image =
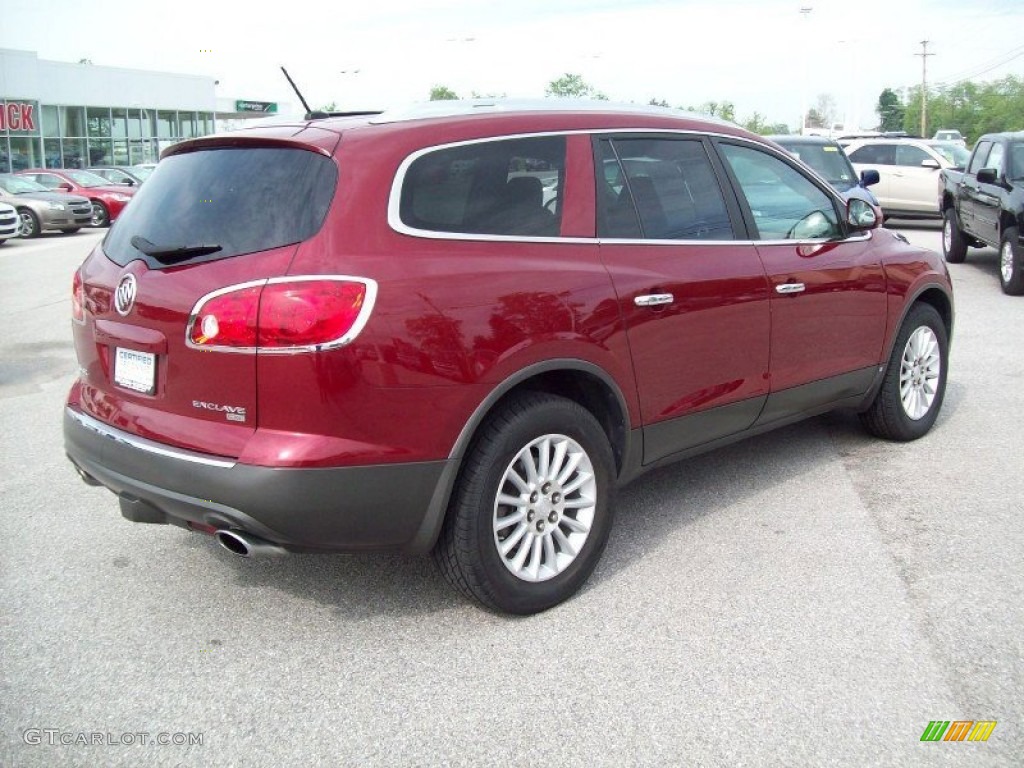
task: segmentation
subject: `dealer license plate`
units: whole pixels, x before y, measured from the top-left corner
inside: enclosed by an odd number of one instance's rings
[[[121,348],[116,348],[114,379],[117,385],[139,392],[149,394],[153,393],[155,382],[156,356],[152,353],[143,352]]]

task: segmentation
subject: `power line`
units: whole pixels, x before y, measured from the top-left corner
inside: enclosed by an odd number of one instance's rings
[[[941,80],[936,84],[949,85],[957,84],[981,75],[1003,66],[1014,60],[1024,56],[1024,46],[1011,50],[988,62],[981,64],[970,70],[966,70],[953,76]]]

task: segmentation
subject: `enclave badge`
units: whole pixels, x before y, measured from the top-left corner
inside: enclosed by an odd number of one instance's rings
[[[127,316],[131,310],[135,300],[137,288],[137,283],[134,275],[129,274],[124,276],[120,281],[115,292],[114,299],[115,310],[122,316]]]

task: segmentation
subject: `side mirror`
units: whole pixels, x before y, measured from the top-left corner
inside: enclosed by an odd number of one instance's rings
[[[940,164],[934,159],[929,158],[921,162],[921,167],[937,170],[940,168]]]
[[[981,168],[977,174],[977,179],[979,183],[990,184],[997,184],[997,170],[993,168]]]
[[[878,171],[873,169],[861,171],[860,178],[861,186],[866,187],[876,184],[880,182],[880,175]]]
[[[847,222],[855,231],[874,229],[879,223],[878,218],[873,208],[867,201],[857,198],[852,198],[847,203]]]
[[[73,189],[71,184],[67,182],[63,182],[57,185],[57,189],[66,191],[70,193]]]

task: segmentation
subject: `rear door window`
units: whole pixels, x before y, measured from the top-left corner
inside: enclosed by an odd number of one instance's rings
[[[719,183],[703,142],[698,139],[656,138],[601,139],[598,151],[597,193],[600,236],[609,238],[673,240],[732,240],[735,234]]]
[[[883,165],[893,165],[896,163],[895,152],[895,146],[891,144],[869,144],[860,147],[848,153],[849,157],[852,162],[860,164]]]
[[[564,136],[546,136],[477,142],[428,150],[412,161],[401,180],[400,217],[402,224],[414,229],[457,234],[535,237],[558,237],[561,229],[562,196],[565,176],[566,141]]]
[[[281,247],[308,239],[320,229],[333,197],[338,173],[331,158],[299,148],[254,148],[216,148],[199,150],[166,157],[124,210],[107,237],[103,248],[109,258],[122,266],[141,258],[152,268],[214,260]],[[193,249],[195,256],[149,256],[132,242],[148,241],[147,251]]]

